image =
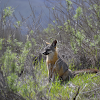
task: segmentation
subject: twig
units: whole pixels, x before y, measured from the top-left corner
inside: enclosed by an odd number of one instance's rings
[[[74,98],[72,99],[75,100],[76,100],[76,96],[77,97],[79,93],[80,87],[78,87],[78,89]]]

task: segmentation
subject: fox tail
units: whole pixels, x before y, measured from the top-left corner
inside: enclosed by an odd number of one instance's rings
[[[84,69],[82,70],[74,71],[73,74],[73,76],[86,73],[96,73],[100,72],[99,70],[95,69]]]

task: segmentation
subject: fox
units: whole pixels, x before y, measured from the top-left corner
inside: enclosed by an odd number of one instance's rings
[[[46,57],[46,65],[48,70],[49,82],[53,81],[54,82],[55,81],[55,77],[59,76],[58,77],[58,79],[61,79],[63,81],[70,80],[68,79],[72,78],[77,75],[81,73],[97,73],[100,71],[96,69],[86,69],[75,71],[71,71],[68,66],[66,62],[62,59],[58,53],[58,49],[56,45],[57,45],[57,40],[54,40],[51,44],[45,41],[46,43],[46,48],[45,46],[43,53],[42,51],[43,55],[47,56]]]

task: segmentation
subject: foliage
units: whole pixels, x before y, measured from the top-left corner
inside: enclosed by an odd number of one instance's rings
[[[54,14],[55,24],[55,26],[53,22],[52,26],[54,26],[52,32],[52,33],[50,32],[51,30],[52,29],[48,26],[45,30],[50,30],[50,31],[45,31],[46,33],[53,35],[52,37],[56,37],[55,36],[56,35],[57,38],[61,43],[61,44],[63,46],[62,49],[65,47],[66,49],[67,47],[71,50],[69,51],[73,50],[74,54],[71,52],[69,55],[74,56],[74,57],[76,61],[76,66],[81,66],[77,68],[81,69],[80,68],[80,67],[84,68],[86,65],[88,68],[92,66],[92,67],[100,65],[99,64],[98,60],[99,58],[99,43],[100,45],[99,36],[100,31],[99,24],[100,26],[99,20],[99,16],[98,16],[100,11],[99,7],[100,3],[98,1],[96,2],[93,0],[89,2],[90,1],[85,1],[83,0],[78,2],[77,0],[75,1],[70,0],[66,0],[66,9],[63,3],[65,2],[59,3],[60,6],[55,5],[55,9],[52,9],[54,10],[50,12]],[[68,51],[67,49],[62,52],[66,52]],[[64,16],[61,18],[60,14]],[[52,2],[49,2],[49,0],[47,1],[52,4]],[[72,59],[69,59],[69,63],[71,60]],[[51,34],[53,33],[55,33],[56,31],[56,34]],[[77,56],[75,57],[74,55],[75,55]],[[62,44],[63,43],[64,41],[64,44]],[[81,60],[82,57],[82,62]],[[59,20],[56,20],[57,19]],[[69,48],[70,47],[72,48]],[[90,59],[91,58],[93,59]]]
[[[90,74],[89,75],[85,74],[85,75],[76,76],[75,78],[71,80],[66,84],[62,84],[62,86],[59,82],[55,82],[52,86],[50,92],[50,93],[52,100],[62,99],[66,99],[71,100],[73,99],[76,93],[79,86],[81,87],[78,98],[76,99],[80,99],[81,97],[81,100],[82,100],[86,99],[86,95],[83,95],[84,92],[88,91],[92,91],[92,90],[94,87],[92,81],[95,81],[95,85],[96,84],[100,85],[99,82],[98,78],[99,79],[100,79],[99,76],[97,76]],[[91,99],[93,95],[94,94],[92,94]],[[87,95],[89,95],[88,93]]]
[[[12,15],[14,11],[14,7],[13,9],[10,5],[10,7],[6,7],[3,11],[4,13],[3,17],[4,23],[6,21],[6,17],[12,16]]]
[[[48,27],[43,30],[42,31],[39,25],[38,27],[40,20],[40,16],[38,20],[34,18],[36,18],[33,9],[32,12],[34,17],[33,20],[33,26],[26,25],[25,28],[28,27],[27,36],[25,42],[21,42],[17,39],[16,38],[15,34],[15,30],[21,31],[21,26],[23,26],[23,21],[18,21],[18,20],[13,24],[9,22],[10,24],[7,23],[7,21],[11,17],[13,17],[14,8],[10,7],[6,7],[3,11],[3,20],[1,17],[0,24],[0,30],[4,36],[5,33],[7,36],[7,38],[1,36],[0,43],[0,67],[0,71],[2,71],[7,83],[8,89],[13,92],[22,95],[25,99],[30,100],[34,100],[32,99],[39,100],[47,100],[45,99],[54,100],[67,100],[65,99],[72,100],[75,96],[79,86],[80,90],[78,95],[77,98],[79,100],[93,99],[98,99],[98,98],[100,94],[100,89],[97,87],[100,87],[100,75],[98,74],[87,74],[75,76],[74,78],[69,81],[62,83],[58,80],[58,76],[55,82],[48,83],[48,73],[46,65],[44,58],[42,58],[42,60],[37,59],[39,63],[38,64],[34,66],[33,56],[36,56],[38,59],[38,53],[42,52],[43,44],[43,40],[48,40],[46,41],[50,42],[55,39],[59,40],[58,41],[58,45],[60,52],[64,54],[65,59],[63,60],[66,60],[68,64],[70,69],[74,70],[93,67],[97,69],[99,69],[100,63],[100,55],[99,51],[100,45],[100,11],[100,2],[93,0],[89,2],[85,0],[80,1],[76,0],[77,1],[70,0],[66,0],[63,2],[56,1],[60,4],[56,5],[53,5],[53,7],[49,8],[53,17],[53,20],[48,25]],[[8,25],[11,25],[10,28],[10,34],[7,33],[9,32],[7,29],[9,28]],[[22,35],[18,35],[17,33],[18,37],[22,37],[23,36]],[[52,1],[46,0],[50,3],[52,3]],[[13,28],[11,27],[14,26]]]
[[[78,19],[82,13],[82,8],[80,7],[79,6],[76,10],[76,14],[74,16],[75,19]]]

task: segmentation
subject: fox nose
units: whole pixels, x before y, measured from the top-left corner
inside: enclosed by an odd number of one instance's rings
[[[45,55],[46,55],[46,52],[41,53]]]
[[[44,55],[48,55],[50,53],[44,52],[43,53]]]

